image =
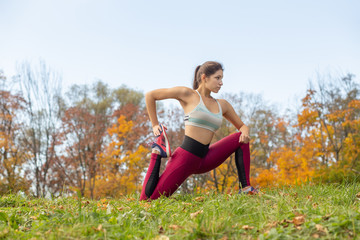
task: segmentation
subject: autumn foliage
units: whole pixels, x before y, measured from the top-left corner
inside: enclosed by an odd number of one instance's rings
[[[55,79],[40,79],[27,64],[19,73],[21,85],[20,90],[11,90],[10,81],[0,73],[0,193],[24,191],[39,197],[49,193],[54,195],[69,194],[79,191],[84,196],[92,198],[117,197],[135,192],[140,192],[143,179],[149,163],[150,145],[153,137],[145,106],[143,93],[124,86],[114,89],[99,81],[91,85],[74,85],[63,95],[56,84],[48,84]],[[351,179],[359,180],[360,168],[360,112],[359,87],[352,74],[338,78],[330,78],[324,82],[319,81],[317,87],[310,86],[296,109],[291,109],[281,115],[275,106],[267,104],[259,95],[243,93],[235,94],[225,93],[220,97],[228,100],[241,118],[250,128],[251,136],[251,182],[253,186],[267,187],[322,182],[339,182]],[[178,190],[184,192],[215,190],[222,193],[238,190],[238,177],[233,154],[218,168],[204,174],[190,176]],[[166,106],[159,102],[158,109],[159,120],[168,127],[168,134],[173,152],[181,143],[184,135],[183,112],[178,106]],[[234,132],[235,128],[225,119],[220,129],[215,133],[214,142]],[[167,158],[162,160],[161,171],[165,168]],[[51,71],[44,65],[40,73]],[[34,92],[40,86],[44,87]]]

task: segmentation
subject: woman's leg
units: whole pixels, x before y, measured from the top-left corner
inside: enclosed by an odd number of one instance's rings
[[[150,163],[146,174],[141,193],[140,198],[140,200],[144,199],[149,198],[155,189],[157,185],[159,178],[159,173],[161,162],[161,157],[160,155],[156,153],[152,153],[151,156]]]
[[[195,172],[197,174],[205,173],[221,165],[231,154],[235,152],[235,159],[238,172],[239,179],[242,188],[250,185],[249,173],[250,171],[250,155],[249,144],[239,143],[239,138],[242,132],[238,132],[228,136],[213,144],[209,146],[209,151],[206,156],[202,161],[199,167]]]
[[[144,186],[139,200],[153,199],[157,199],[162,195],[167,196],[171,196],[186,179],[188,177],[193,173],[196,168],[198,168],[201,162],[201,158],[181,148],[177,148],[168,162],[164,171],[160,177],[154,190],[149,198],[145,193]],[[147,175],[151,176],[149,175],[149,169]],[[144,185],[146,185],[145,180]]]

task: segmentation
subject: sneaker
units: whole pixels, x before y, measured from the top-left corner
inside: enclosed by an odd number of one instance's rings
[[[167,128],[161,124],[160,125],[160,129],[161,127],[160,134],[160,135],[156,137],[155,141],[153,142],[152,147],[160,152],[161,157],[166,158],[171,156],[171,151],[169,141],[165,130],[167,130]]]
[[[259,193],[259,190],[251,186],[247,187],[246,187],[239,190],[239,194],[244,194],[255,195]]]

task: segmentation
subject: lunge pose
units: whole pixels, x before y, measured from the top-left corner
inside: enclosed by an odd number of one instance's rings
[[[226,100],[212,98],[211,93],[218,93],[223,83],[223,68],[221,64],[217,62],[209,61],[196,67],[193,85],[193,89],[186,87],[176,87],[164,89],[159,89],[148,92],[145,95],[146,106],[153,128],[154,135],[157,136],[152,146],[152,151],[150,163],[143,185],[140,200],[152,199],[156,199],[163,195],[168,196],[172,195],[183,182],[192,174],[199,174],[207,172],[221,165],[231,154],[235,153],[235,158],[240,184],[240,192],[244,193],[253,192],[257,192],[257,190],[250,186],[249,174],[250,170],[249,129],[241,120],[232,107]],[[159,124],[156,112],[156,100],[170,99],[169,98],[175,99],[179,101],[185,113],[185,137],[181,146],[177,148],[171,156],[170,145],[166,133],[166,128],[161,124]],[[210,146],[214,133],[221,125],[223,116],[232,123],[239,131],[224,138]],[[159,176],[159,171],[161,162],[161,158],[170,157],[163,173]]]

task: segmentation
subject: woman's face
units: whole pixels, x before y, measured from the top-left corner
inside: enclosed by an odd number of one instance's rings
[[[208,77],[205,77],[205,87],[209,89],[210,91],[215,93],[219,92],[220,89],[223,84],[223,80],[222,82],[223,76],[223,70],[218,70],[218,71]]]

